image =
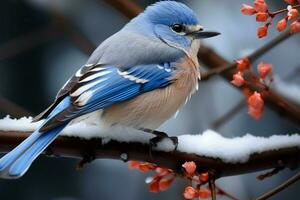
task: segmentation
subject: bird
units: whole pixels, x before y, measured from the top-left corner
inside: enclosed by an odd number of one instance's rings
[[[148,6],[145,10],[126,24],[122,29],[105,40],[96,48],[87,61],[65,84],[59,91],[53,103],[44,111],[33,119],[35,121],[44,120],[42,124],[27,138],[20,144],[0,159],[0,178],[14,179],[22,177],[34,161],[55,139],[64,128],[75,121],[85,120],[89,116],[96,116],[92,120],[99,120],[108,127],[119,125],[126,127],[130,127],[141,130],[156,130],[160,125],[173,116],[198,88],[198,82],[200,78],[199,63],[197,57],[201,39],[217,36],[218,32],[205,30],[194,11],[185,4],[175,1],[160,1]]]

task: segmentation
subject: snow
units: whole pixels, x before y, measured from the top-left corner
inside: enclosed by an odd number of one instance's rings
[[[248,134],[241,137],[227,138],[212,130],[206,130],[203,134],[193,135],[182,135],[177,137],[179,142],[177,150],[183,152],[196,154],[201,156],[205,156],[215,158],[219,158],[225,162],[231,163],[246,162],[252,154],[270,150],[276,150],[281,148],[296,147],[300,147],[300,134],[286,135],[274,135],[270,137],[259,137]],[[61,135],[71,137],[78,137],[83,139],[102,138],[102,143],[105,144],[111,140],[115,140],[121,142],[139,142],[145,144],[153,137],[151,134],[136,130],[135,129],[118,126],[112,128],[108,128],[100,125],[83,122],[77,122],[68,126],[62,131]],[[0,130],[5,131],[33,131],[43,122],[31,123],[31,118],[22,118],[18,120],[7,117],[0,120]],[[159,143],[156,149],[164,151],[172,151],[174,147],[173,143],[169,139],[165,139]]]

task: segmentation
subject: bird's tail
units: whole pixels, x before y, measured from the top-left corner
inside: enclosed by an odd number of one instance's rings
[[[19,145],[17,147],[0,159],[0,178],[18,178],[22,176],[28,169],[33,161],[37,158],[39,154],[41,154],[58,135],[60,132],[66,125],[62,125],[41,134],[38,129]]]
[[[71,98],[68,96],[62,100],[53,110],[48,116],[45,120],[43,124],[38,128],[26,139],[14,149],[8,153],[0,159],[0,178],[11,178],[11,179],[20,177],[27,171],[31,164],[50,144],[67,125],[70,120],[66,120],[65,123],[45,132],[40,132],[40,128],[46,123],[63,110],[69,106],[71,102]]]

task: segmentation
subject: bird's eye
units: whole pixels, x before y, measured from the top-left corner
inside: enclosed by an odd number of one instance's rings
[[[174,32],[179,33],[184,33],[185,31],[185,27],[183,25],[179,24],[175,24],[171,26],[171,28]]]

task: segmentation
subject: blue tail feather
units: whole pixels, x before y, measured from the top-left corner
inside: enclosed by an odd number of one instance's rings
[[[23,175],[27,170],[36,157],[46,148],[48,147],[51,142],[55,139],[62,130],[68,123],[67,121],[65,124],[43,133],[39,132],[40,127],[35,130],[32,134],[13,150],[4,156],[0,160],[0,177],[5,178],[17,178]],[[48,117],[45,121],[41,126],[42,126],[49,120],[61,111],[68,107],[70,104],[70,97],[68,96],[59,103],[54,110],[50,113]]]
[[[58,127],[51,130],[45,133],[43,133],[33,145],[27,149],[25,153],[24,153],[10,166],[8,174],[13,177],[16,178],[22,176],[28,169],[34,160],[41,154],[43,150],[45,150],[58,135],[60,132],[65,126],[65,125]]]
[[[23,152],[27,149],[38,139],[41,134],[41,133],[38,132],[40,131],[36,131],[32,134],[18,146],[10,152],[8,153],[0,159],[0,173],[6,168],[14,162],[22,153]]]

